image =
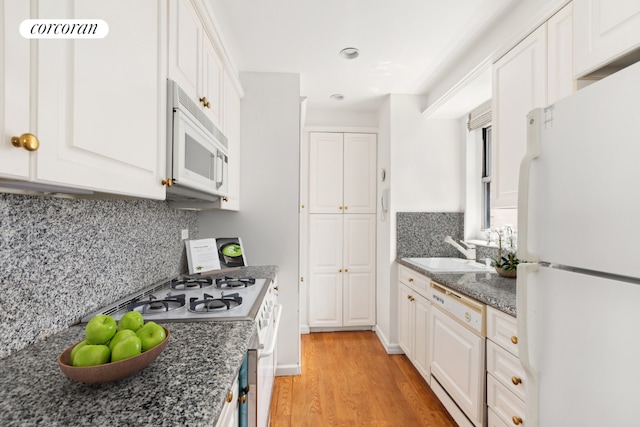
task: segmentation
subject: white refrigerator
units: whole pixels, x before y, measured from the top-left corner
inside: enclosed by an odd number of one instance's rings
[[[528,115],[527,151],[520,167],[518,212],[519,258],[529,262],[519,265],[517,281],[517,311],[520,360],[526,372],[526,418],[523,425],[530,427],[581,426],[640,426],[640,63],[626,68],[544,109],[536,109]]]

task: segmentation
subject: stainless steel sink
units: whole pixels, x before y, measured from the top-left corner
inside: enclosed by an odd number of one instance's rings
[[[475,261],[458,258],[440,257],[433,257],[431,258],[404,258],[404,260],[416,266],[426,270],[432,273],[495,273],[495,269]]]

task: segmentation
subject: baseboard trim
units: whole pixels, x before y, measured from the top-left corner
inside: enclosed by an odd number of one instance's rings
[[[301,365],[297,364],[292,364],[294,365],[277,365],[276,370],[276,376],[296,376],[301,374]]]
[[[388,354],[404,354],[404,352],[401,348],[398,343],[389,343],[388,339],[381,329],[377,325],[375,328],[375,332],[378,338]]]
[[[300,328],[300,334],[309,334],[310,332],[310,327],[307,325],[301,325]]]

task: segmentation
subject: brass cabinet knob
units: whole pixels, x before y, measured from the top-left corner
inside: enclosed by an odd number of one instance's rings
[[[512,418],[512,422],[516,425],[518,425],[522,424],[522,420],[521,418],[517,416],[513,416]]]
[[[511,379],[511,380],[514,385],[518,385],[522,383],[522,381],[519,377],[513,376]]]
[[[242,394],[238,399],[238,401],[242,404],[244,404],[245,403],[247,399],[246,394]]]
[[[222,200],[224,202],[228,202],[229,198],[228,200],[228,197],[223,197]]]
[[[30,133],[25,133],[19,136],[13,136],[11,139],[12,145],[18,148],[23,148],[28,151],[34,151],[38,150],[39,146],[39,142],[38,138],[34,135]]]
[[[344,272],[347,273],[348,271],[348,269],[345,269]]]
[[[343,206],[339,206],[339,210],[342,210],[343,208]]]
[[[279,289],[279,287],[277,286],[273,289],[276,291],[280,290]]]
[[[167,179],[161,181],[161,184],[164,186],[171,187],[173,184],[173,182],[171,178],[167,178]]]
[[[511,338],[511,342],[514,344],[517,344],[518,343],[518,339],[517,336],[512,336]]]
[[[410,283],[414,281],[414,279],[412,278],[408,278],[408,282],[410,282]]]
[[[342,273],[342,269],[339,269],[339,273]]]
[[[210,103],[207,99],[206,97],[202,97],[201,99],[200,97],[200,102],[202,103],[204,107],[209,108],[210,108]]]
[[[346,211],[348,208],[348,206],[345,205],[344,208]]]
[[[229,404],[233,399],[233,393],[234,392],[230,391],[227,396],[226,400]]]

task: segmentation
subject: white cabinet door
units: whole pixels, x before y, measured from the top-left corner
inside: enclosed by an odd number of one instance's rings
[[[225,402],[221,413],[215,426],[218,427],[238,427],[239,410],[238,393],[239,395],[238,377],[236,376]]]
[[[343,294],[342,289],[343,271],[343,215],[339,214],[332,215],[311,215],[310,222],[310,239],[312,243],[310,249],[310,276],[309,299],[309,325],[313,327],[335,327],[342,326],[342,306]]]
[[[519,166],[526,150],[526,114],[534,108],[546,106],[546,81],[547,71],[546,50],[547,46],[546,25],[545,23],[493,65],[493,129],[494,127],[492,186],[491,193],[493,208],[517,207],[517,194]]]
[[[223,128],[224,94],[224,66],[216,48],[207,34],[194,4],[189,0],[170,0],[169,5],[169,75],[171,79],[175,80],[194,102],[198,103],[203,113],[219,128]]]
[[[376,216],[372,214],[350,214],[344,216],[344,263],[343,326],[362,326],[375,324],[376,279],[375,275],[376,233]]]
[[[330,213],[343,212],[347,214],[360,213],[376,213],[376,176],[377,146],[375,134],[327,133],[310,133],[310,213]]]
[[[484,387],[485,367],[484,362],[485,352],[484,339],[458,323],[446,314],[436,307],[431,307],[430,326],[430,367],[431,373],[475,425],[482,425],[484,406]]]
[[[169,75],[196,103],[199,99],[198,94],[200,83],[201,57],[203,34],[203,29],[196,11],[190,0],[170,0],[169,5]]]
[[[310,213],[343,213],[343,133],[310,133],[310,175],[309,208]]]
[[[41,146],[38,151],[36,177],[39,182],[52,182],[106,192],[160,199],[165,198],[165,188],[160,184],[166,144],[166,89],[165,46],[161,41],[166,33],[165,21],[166,13],[161,4],[152,0],[133,2],[123,0],[106,2],[67,2],[65,7],[59,2],[42,1],[39,5],[39,18],[78,17],[97,16],[109,23],[109,35],[103,39],[85,40],[40,40],[38,51],[38,106],[37,110],[38,132]]]
[[[604,0],[574,0],[573,4],[574,38],[574,69],[576,78],[582,77],[600,69],[630,52],[640,47],[640,2],[633,0],[618,1]]]
[[[415,298],[413,290],[401,282],[399,282],[399,298],[398,302],[399,316],[399,328],[398,333],[400,346],[409,359],[413,361],[414,347],[414,332],[415,328],[414,319],[415,305],[411,300]]]
[[[343,201],[345,213],[376,213],[376,164],[377,160],[376,139],[376,134],[364,134],[346,133],[344,136],[344,170],[343,174],[344,178],[344,182],[343,186],[344,190]]]
[[[225,92],[225,134],[228,139],[228,151],[229,155],[228,172],[228,196],[221,199],[220,204],[220,209],[239,211],[240,203],[240,160],[241,152],[240,148],[241,142],[241,100],[233,84],[225,73],[225,82],[224,86]]]
[[[202,86],[199,92],[199,97],[203,98],[204,113],[219,127],[222,128],[223,98],[224,70],[222,62],[213,44],[206,34],[203,38],[202,59]],[[227,130],[222,129],[223,133]]]
[[[576,91],[576,85],[573,76],[573,36],[572,3],[570,3],[562,9],[547,21],[548,62],[547,79],[547,95],[546,104],[552,104]]]
[[[30,101],[33,95],[30,80],[30,41],[22,37],[18,30],[19,23],[30,18],[30,3],[23,0],[5,0],[3,4],[2,18],[0,44],[3,55],[4,75],[0,92],[0,124],[2,132],[2,142],[0,146],[0,176],[7,178],[29,179],[29,151],[15,147],[10,143],[12,136],[19,136],[25,133],[36,133],[30,122]]]
[[[421,374],[426,381],[429,381],[430,372],[429,357],[429,322],[431,306],[430,302],[425,298],[416,294],[414,303],[414,347],[413,364]]]

